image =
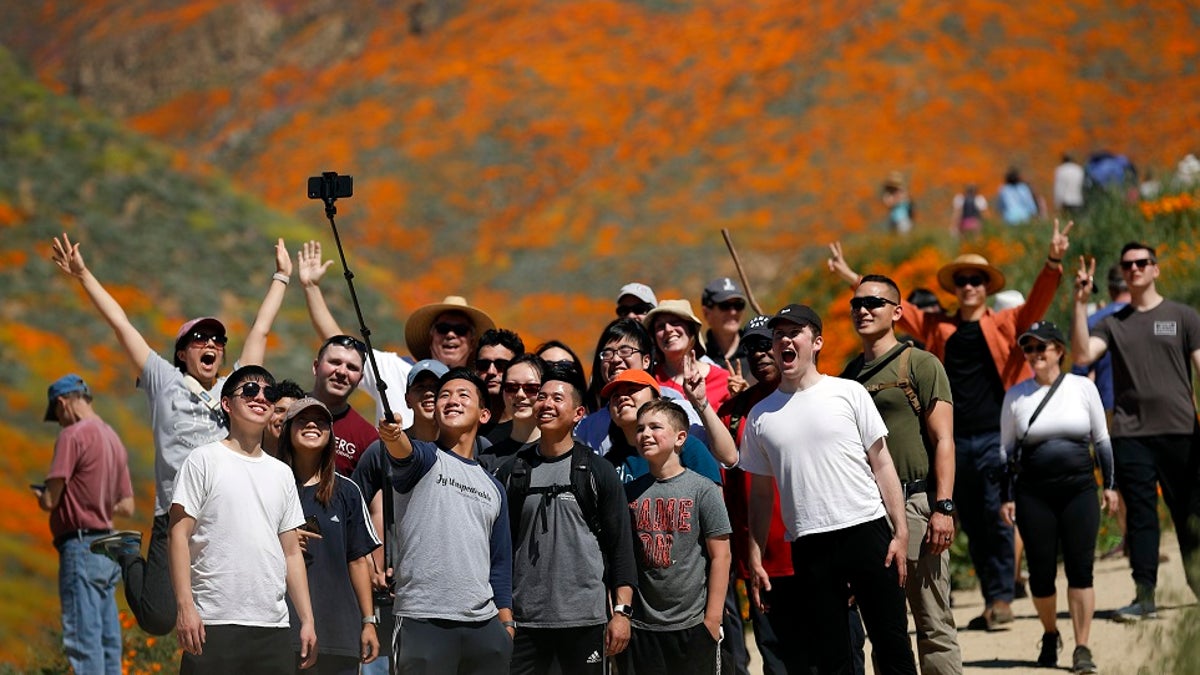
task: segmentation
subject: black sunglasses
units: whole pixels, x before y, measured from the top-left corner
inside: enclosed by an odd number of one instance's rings
[[[886,298],[875,296],[864,296],[860,297],[854,297],[850,299],[850,305],[853,311],[857,311],[864,309],[871,311],[881,308],[887,305],[898,305],[899,303]]]
[[[984,286],[988,280],[986,276],[977,274],[975,275],[955,275],[953,280],[956,287],[977,286]]]
[[[769,352],[772,347],[772,340],[761,336],[756,336],[750,339],[743,339],[742,344],[745,352],[748,354],[763,352]]]
[[[187,336],[192,344],[203,345],[210,341],[219,346],[227,345],[228,339],[224,334],[215,334],[198,331],[193,331]]]
[[[1151,258],[1139,258],[1141,259],[1129,260],[1124,260],[1120,261],[1120,265],[1121,269],[1127,271],[1132,270],[1135,266],[1140,269],[1144,269],[1150,265],[1155,264],[1155,260]]]
[[[523,391],[527,397],[535,397],[541,389],[541,383],[528,383],[506,382],[502,385],[503,392],[514,395],[519,391]]]
[[[465,323],[439,322],[434,325],[434,329],[441,335],[447,335],[452,332],[460,336],[469,334],[472,330],[472,325]]]
[[[264,385],[258,382],[245,382],[233,392],[245,400],[254,400],[261,392],[267,400],[273,402],[271,398],[274,388],[269,385]],[[276,397],[273,401],[277,401],[280,397]]]
[[[616,315],[621,318],[625,318],[632,314],[645,314],[654,308],[654,305],[644,302],[628,305],[618,305],[616,308]]]
[[[335,345],[354,349],[362,354],[366,353],[367,348],[364,342],[349,335],[337,335],[326,340],[320,351],[323,351],[327,346]]]
[[[1044,353],[1047,348],[1047,343],[1038,341],[1030,341],[1020,346],[1025,354]]]
[[[476,371],[482,373],[486,372],[494,365],[498,372],[504,372],[512,361],[508,359],[490,359],[480,358],[475,360],[475,367]]]
[[[734,299],[716,303],[712,306],[724,311],[742,311],[745,309],[746,305],[745,301],[738,299]]]

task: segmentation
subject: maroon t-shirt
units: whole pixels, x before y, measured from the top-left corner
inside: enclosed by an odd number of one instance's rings
[[[370,444],[379,439],[378,430],[350,406],[342,412],[333,416],[332,430],[335,437],[336,450],[335,455],[336,472],[350,478],[363,453]]]
[[[63,429],[57,439],[48,479],[59,478],[65,480],[65,488],[57,507],[50,513],[50,529],[54,537],[76,530],[111,528],[113,505],[133,494],[127,463],[127,452],[114,430],[98,417],[92,417],[75,423]]]

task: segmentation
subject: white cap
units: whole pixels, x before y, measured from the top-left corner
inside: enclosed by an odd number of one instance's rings
[[[644,302],[657,306],[658,302],[653,290],[647,285],[636,282],[625,284],[621,289],[618,294],[617,298],[618,302],[623,295],[631,295],[638,298]]]

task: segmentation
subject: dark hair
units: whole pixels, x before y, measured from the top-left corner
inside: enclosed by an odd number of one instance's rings
[[[285,379],[270,387],[267,393],[268,400],[274,403],[284,398],[300,399],[305,397],[306,393],[300,385],[289,379]]]
[[[487,395],[487,386],[474,370],[463,367],[456,367],[451,369],[438,380],[438,392],[447,383],[453,380],[460,379],[469,381],[477,390],[479,394],[480,405],[484,407]]]
[[[512,360],[505,369],[502,375],[502,382],[506,382],[508,373],[515,365],[526,364],[535,370],[540,378],[541,378],[546,368],[546,362],[535,354],[521,354]]]
[[[275,380],[272,374],[265,368],[259,365],[247,365],[239,368],[229,375],[222,387],[221,392],[221,398],[228,398],[233,396],[235,390],[245,382],[252,380],[260,380],[269,386],[275,386]]]
[[[319,481],[316,492],[316,500],[327,507],[333,495],[335,479],[335,459],[336,439],[332,431],[331,422],[329,439],[322,450],[318,470]],[[281,430],[278,449],[280,460],[292,468],[294,477],[299,483],[299,477],[295,476],[294,450],[291,439],[291,431],[297,416],[284,421]]]
[[[366,346],[364,342],[352,336],[343,334],[332,336],[324,341],[318,351],[315,360],[320,361],[324,354],[330,346],[336,345],[346,348],[352,349],[358,352],[365,362],[366,356]]]
[[[886,276],[878,274],[869,274],[862,277],[859,282],[860,287],[864,283],[877,283],[885,285],[895,291],[897,299],[901,298],[900,290],[895,281]]]
[[[1157,262],[1157,256],[1154,248],[1141,242],[1132,241],[1125,244],[1122,248],[1120,254],[1121,259],[1128,251],[1135,250],[1144,250],[1148,251],[1153,262]]]
[[[1109,270],[1107,275],[1108,289],[1111,295],[1115,296],[1128,291],[1128,285],[1121,272],[1120,264],[1114,264]]]
[[[574,391],[574,398],[577,405],[582,405],[585,386],[582,374],[575,369],[558,362],[546,362],[546,366],[542,374],[542,382],[544,386],[547,382],[558,381],[566,384]]]
[[[637,413],[638,420],[644,415],[655,413],[661,413],[665,415],[675,431],[688,431],[689,425],[687,414],[678,404],[669,399],[663,398],[654,398],[641,406]]]
[[[501,346],[507,349],[513,353],[514,357],[519,357],[525,353],[525,347],[523,341],[517,333],[510,330],[499,328],[493,328],[485,331],[480,337],[477,343],[476,354],[477,358],[480,351],[483,347],[490,346]]]
[[[907,298],[907,301],[923,310],[929,308],[935,307],[939,310],[943,309],[938,296],[931,290],[922,287],[914,289]]]
[[[573,367],[578,373],[581,383],[584,379],[584,370],[582,361],[573,349],[566,344],[558,340],[549,340],[539,345],[534,351],[534,353],[545,360],[542,356],[545,351],[556,347],[565,351],[570,355],[573,363]],[[547,361],[548,365],[551,362]]]
[[[596,343],[590,380],[585,395],[585,404],[590,413],[602,407],[600,391],[606,383],[602,381],[603,370],[600,352],[607,344],[627,340],[635,343],[643,355],[652,359],[654,350],[653,341],[641,322],[627,317],[613,320],[603,330]]]
[[[1016,167],[1010,167],[1005,174],[1005,183],[1011,185],[1022,183],[1019,171]]]

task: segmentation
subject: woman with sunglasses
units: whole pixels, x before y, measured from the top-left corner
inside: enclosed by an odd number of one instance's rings
[[[1044,630],[1038,666],[1055,668],[1062,641],[1057,629],[1055,580],[1058,552],[1061,548],[1068,585],[1068,604],[1075,637],[1072,671],[1076,673],[1096,673],[1088,643],[1095,600],[1092,575],[1099,520],[1092,448],[1102,472],[1104,508],[1113,513],[1117,507],[1111,446],[1104,409],[1093,381],[1063,371],[1066,338],[1052,322],[1039,322],[1019,337],[1019,345],[1035,376],[1015,385],[1005,395],[1001,420],[1001,444],[1011,462],[1000,514],[1006,523],[1018,523],[1024,538],[1032,600]]]
[[[540,433],[533,407],[541,386],[541,380],[545,367],[545,362],[535,354],[524,354],[512,360],[503,372],[501,390],[507,415],[512,421],[510,435],[480,452],[478,458],[479,463],[490,472],[494,472],[504,460],[516,453],[520,448],[539,439]]]
[[[372,566],[369,554],[381,544],[372,526],[362,493],[357,484],[335,471],[335,439],[332,432],[332,416],[326,405],[307,396],[296,401],[287,410],[280,437],[280,457],[292,469],[306,522],[299,530],[301,545],[304,552],[317,634],[318,660],[311,674],[352,675],[358,672],[359,664],[372,662],[380,652],[370,580]],[[298,649],[297,633],[293,639]],[[293,616],[292,626],[298,625]]]

